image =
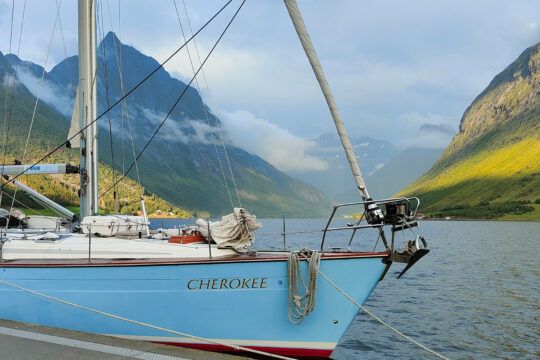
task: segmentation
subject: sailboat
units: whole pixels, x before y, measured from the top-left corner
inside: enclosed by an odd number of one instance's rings
[[[73,131],[80,134],[81,148],[80,168],[61,166],[2,167],[5,174],[77,172],[81,175],[80,219],[57,204],[50,204],[75,222],[67,227],[58,225],[46,231],[43,225],[24,224],[16,229],[2,229],[0,245],[0,318],[112,336],[215,351],[253,351],[297,357],[329,357],[358,312],[358,308],[345,294],[359,304],[364,303],[378,282],[382,280],[394,261],[407,264],[400,276],[429,251],[425,240],[419,236],[406,243],[402,250],[395,247],[394,235],[418,226],[415,217],[420,201],[406,198],[374,200],[370,197],[333,97],[302,19],[295,0],[284,1],[328,104],[363,201],[335,205],[322,235],[320,247],[315,249],[267,251],[254,248],[252,235],[259,223],[245,209],[239,209],[218,224],[203,222],[194,228],[197,234],[176,233],[176,241],[156,240],[151,234],[146,214],[141,217],[120,215],[98,216],[97,157],[96,90],[96,52],[95,9],[93,0],[79,0],[79,84],[76,108],[81,126]],[[357,252],[350,249],[355,233],[371,229],[384,244],[384,251]],[[332,222],[338,210],[360,205],[365,209],[359,221],[344,227],[333,227]],[[338,231],[348,232],[350,239],[346,248],[329,250],[325,244],[327,234]],[[187,236],[196,237],[198,241],[183,241]]]

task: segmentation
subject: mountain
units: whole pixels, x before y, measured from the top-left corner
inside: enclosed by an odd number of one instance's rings
[[[12,163],[16,160],[22,160],[26,140],[36,99],[16,75],[17,69],[29,67],[40,76],[43,69],[31,63],[21,62],[13,55],[4,56],[0,52],[0,112],[2,116],[0,144],[1,163]],[[69,124],[68,120],[50,105],[41,100],[36,109],[36,113],[28,143],[25,163],[31,163],[37,160],[59,144],[65,141]],[[50,198],[66,206],[74,206],[78,205],[77,191],[79,182],[79,177],[75,175],[64,175],[36,176],[21,176],[20,181],[39,191]],[[149,193],[142,188],[149,212],[159,209],[165,209],[181,216],[192,216],[193,212],[181,209],[158,197]],[[124,212],[131,212],[137,209],[132,199],[138,199],[140,194],[137,184],[132,179],[127,179],[119,189],[119,193],[124,199]],[[50,162],[69,162],[77,165],[79,150],[63,148],[51,157]],[[102,181],[100,185],[100,194],[112,183],[112,169],[103,163],[99,171]],[[36,210],[42,207],[20,191],[16,195],[16,199]],[[113,197],[110,193],[100,199],[100,205],[103,210],[113,210]],[[4,189],[9,196],[2,196],[1,201],[2,206],[10,207],[13,200],[9,198],[13,193],[13,188],[9,186]],[[15,203],[16,206],[25,208],[21,203]]]
[[[355,184],[345,155],[338,136],[334,134],[324,134],[313,140],[316,145],[305,153],[307,155],[312,156],[322,160],[328,164],[328,168],[323,171],[308,171],[300,173],[290,172],[288,174],[321,190],[327,195],[333,198],[337,198],[348,189],[355,189]],[[350,139],[360,167],[364,175],[367,176],[376,171],[396,155],[398,151],[396,147],[389,142],[375,139],[370,137],[354,137]]]
[[[217,137],[219,120],[204,103],[196,90],[189,87],[185,95],[172,112],[160,132],[137,163],[141,182],[149,193],[153,193],[175,205],[190,209],[204,210],[214,215],[220,215],[231,211],[231,204],[227,190],[231,193],[235,206],[239,206],[223,149],[219,146],[215,149],[212,137]],[[99,160],[117,172],[128,167],[134,159],[132,145],[137,155],[187,85],[172,77],[162,68],[127,98],[127,116],[123,115],[122,107],[119,105],[98,121],[99,131]],[[228,143],[227,149],[239,196],[243,206],[260,216],[278,216],[283,215],[297,217],[322,216],[327,214],[330,200],[318,190],[284,174],[262,159]],[[133,47],[121,43],[114,33],[108,33],[98,48],[98,114],[103,112],[122,96],[121,82],[127,92],[159,65],[156,60],[141,53]],[[46,73],[41,98],[52,108],[63,115],[63,127],[71,114],[77,86],[78,58],[74,56],[66,59]],[[37,90],[36,65],[19,59],[13,54],[6,58],[17,71],[18,80],[35,94]],[[129,175],[133,179],[137,178],[135,167]],[[228,187],[224,182],[221,168],[225,171]],[[67,134],[67,126],[64,131],[58,133]]]
[[[375,199],[382,199],[391,197],[416,179],[420,176],[427,172],[440,156],[444,149],[435,149],[407,148],[399,153],[389,161],[381,168],[366,178],[366,184],[371,197]],[[347,192],[343,193],[336,197],[337,201],[344,202],[357,200],[360,201],[360,196],[359,191],[353,188]]]
[[[493,79],[486,89],[479,95],[466,110],[461,120],[459,131],[432,168],[425,174],[404,190],[402,194],[419,196],[423,204],[423,211],[437,213],[442,216],[513,219],[540,219],[540,43],[527,49],[511,64]]]

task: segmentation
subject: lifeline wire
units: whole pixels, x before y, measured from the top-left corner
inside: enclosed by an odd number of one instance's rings
[[[450,359],[435,351],[430,349],[426,346],[422,344],[401,332],[385,322],[356,301],[342,290],[323,273],[319,269],[319,274],[331,285],[339,292],[343,295],[354,304],[375,320],[404,338],[408,341],[414,344],[436,356],[444,360],[450,360]]]
[[[151,143],[166,121],[170,116],[172,112],[176,107],[179,102],[183,97],[196,77],[207,61],[219,43],[234,20],[245,3],[246,0],[243,0],[242,2],[213,46],[201,64],[197,71],[191,79],[175,102],[170,110],[160,124],[156,129],[141,151],[139,153],[135,159],[138,160]],[[99,196],[99,198],[103,197],[106,193],[112,189],[116,184],[124,179],[133,167],[136,161],[134,161],[127,170],[125,174],[110,187]]]
[[[219,341],[192,335],[176,331],[133,320],[101,311],[80,305],[63,300],[30,290],[8,282],[0,280],[0,282],[8,286],[57,302],[77,308],[99,314],[104,316],[147,327],[169,333],[207,342],[232,348],[238,351],[238,350],[280,359],[289,360],[294,360],[294,359],[287,357],[256,350]]]
[[[50,156],[64,146],[70,143],[70,141],[83,132],[89,127],[91,126],[120,103],[128,96],[144,83],[158,71],[180,51],[211,22],[233,1],[229,0],[224,6],[198,30],[181,46],[176,50],[163,62],[123,96],[119,99],[109,108],[90,122],[67,140],[61,144],[23,171],[12,178],[11,180],[15,180],[19,177]],[[7,183],[0,186],[2,190]]]

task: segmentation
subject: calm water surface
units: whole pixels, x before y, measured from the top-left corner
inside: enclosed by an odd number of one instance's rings
[[[512,222],[423,221],[420,229],[430,246],[431,252],[411,268],[399,281],[396,277],[403,266],[394,264],[385,278],[376,288],[366,303],[367,308],[398,329],[431,348],[452,359],[540,359],[540,268],[538,258],[540,254],[540,223]],[[405,341],[363,313],[359,313],[332,355],[333,359],[384,359],[393,358],[406,359],[433,358],[430,354]],[[264,227],[258,231],[257,248],[282,248],[284,242],[280,236],[264,234],[280,234],[282,225],[281,219],[262,219]],[[287,236],[288,248],[320,245],[320,233],[306,233]],[[286,220],[287,233],[324,228],[325,220]],[[372,229],[355,239],[354,245],[359,249],[372,250],[377,236]],[[329,246],[344,247],[348,239],[347,234],[334,234],[328,240]],[[163,225],[167,227],[182,222],[177,220],[164,220]],[[153,220],[153,226],[161,226],[161,220]]]

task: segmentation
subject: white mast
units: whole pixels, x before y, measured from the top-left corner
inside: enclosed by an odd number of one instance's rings
[[[97,117],[97,83],[96,70],[97,66],[95,12],[94,0],[78,0],[78,30],[79,52],[79,81],[78,92],[80,123],[81,129],[85,127]],[[82,219],[86,216],[98,214],[98,182],[97,153],[97,123],[95,122],[83,131],[81,135],[80,156],[81,185],[80,192],[80,218]]]
[[[284,0],[286,6],[300,40],[324,95],[337,130],[340,139],[348,160],[356,185],[364,199],[369,199],[369,195],[361,172],[343,122],[322,68],[299,10],[296,0]]]

